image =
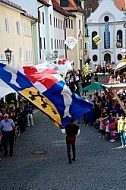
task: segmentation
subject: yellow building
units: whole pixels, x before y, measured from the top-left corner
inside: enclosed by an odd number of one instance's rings
[[[12,51],[12,55],[10,63],[13,67],[21,66],[26,65],[34,65],[34,55],[33,30],[33,26],[36,21],[36,19],[29,15],[19,6],[9,1],[3,0],[0,1],[0,62],[2,62],[1,60],[2,60],[6,60],[4,51],[8,48]],[[6,63],[8,62],[4,61]]]

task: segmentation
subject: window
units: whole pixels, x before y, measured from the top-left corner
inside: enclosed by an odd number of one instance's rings
[[[92,61],[93,60],[95,63],[98,59],[97,55],[93,55]]]
[[[71,29],[73,29],[73,20],[71,20]]]
[[[24,34],[26,37],[26,24],[24,22]]]
[[[105,16],[104,19],[105,22],[108,22],[109,21],[109,17],[107,16]]]
[[[17,34],[20,34],[20,24],[17,20],[16,25]]]
[[[56,24],[55,23],[55,16],[54,19],[54,28]]]
[[[120,62],[122,60],[122,56],[123,55],[119,54],[118,53],[117,58]]]
[[[57,49],[59,49],[59,45],[58,40],[57,38]]]
[[[56,50],[56,39],[54,40],[55,48]]]
[[[81,20],[79,20],[79,31],[81,28]]]
[[[22,48],[20,46],[19,51],[19,59],[22,60],[23,60],[22,52]]]
[[[53,51],[53,38],[51,38],[51,48]]]
[[[52,15],[50,13],[50,25],[52,25]]]
[[[118,29],[117,34],[116,47],[118,48],[122,48],[123,46],[123,41],[122,32],[123,31],[119,30]]]
[[[88,31],[88,26],[89,25],[85,24],[85,37],[88,37],[89,36]]]
[[[45,24],[45,21],[44,12],[42,12],[42,24]]]
[[[56,19],[56,29],[57,27],[57,17]]]
[[[68,19],[69,23],[69,28],[71,28],[71,21],[72,20]]]
[[[63,7],[67,7],[68,5],[68,0],[60,0],[60,6]]]
[[[43,48],[46,49],[46,41],[44,37],[43,40]]]
[[[98,47],[94,41],[93,40],[93,36],[94,38],[97,34],[96,30],[95,32],[94,30],[92,33],[92,49],[98,49]]]
[[[6,32],[9,32],[9,25],[8,20],[9,19],[5,18],[5,28]]]
[[[39,44],[40,42],[40,49],[42,49],[42,38],[40,36],[39,40],[40,38]]]

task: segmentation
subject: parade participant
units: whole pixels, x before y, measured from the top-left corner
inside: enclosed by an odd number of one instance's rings
[[[126,146],[126,122],[124,114],[123,113],[118,121],[117,125],[118,131],[120,134],[120,136],[122,147]]]
[[[31,126],[29,125],[34,126],[33,117],[33,110],[32,106],[28,101],[24,108],[25,111],[27,116],[27,126],[29,127]]]
[[[70,122],[68,125],[61,129],[62,133],[65,133],[66,135],[66,139],[67,151],[69,163],[70,164],[71,164],[73,159],[74,162],[75,160],[76,153],[75,150],[75,146],[76,136],[80,134],[80,131],[79,126],[73,123],[73,119],[71,118],[69,118],[69,122]],[[73,156],[72,160],[71,159],[71,150],[72,148]]]
[[[11,119],[10,119],[8,114],[4,114],[4,119],[2,120],[0,124],[0,128],[2,132],[2,139],[4,151],[4,156],[7,156],[8,152],[7,148],[8,144],[8,140],[9,141],[9,145],[10,151],[9,150],[10,156],[13,156],[13,149],[14,139],[14,135],[16,136],[15,132],[15,128],[14,121]]]

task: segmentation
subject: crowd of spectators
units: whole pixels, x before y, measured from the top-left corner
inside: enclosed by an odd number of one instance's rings
[[[126,133],[123,126],[123,130],[124,131],[120,133],[119,126],[119,122],[123,120],[120,119],[124,118],[125,121],[123,125],[126,126],[126,118],[125,120],[126,115],[125,115],[124,111],[117,100],[115,99],[114,95],[111,91],[107,93],[103,91],[97,92],[97,91],[93,94],[89,94],[88,97],[82,93],[81,95],[79,89],[82,87],[89,86],[87,85],[91,84],[91,79],[93,75],[94,77],[94,81],[98,82],[98,73],[96,72],[93,74],[89,74],[86,76],[82,73],[84,72],[80,70],[76,71],[71,71],[67,73],[65,80],[68,86],[70,87],[71,91],[76,93],[80,95],[85,99],[86,99],[93,104],[93,108],[89,113],[85,114],[79,119],[79,123],[82,123],[88,126],[92,126],[97,124],[99,129],[100,135],[101,133],[100,138],[104,138],[106,137],[110,142],[114,142],[117,135],[119,138],[119,134],[123,134],[121,133],[125,132],[125,139],[126,139]],[[126,75],[124,72],[120,73],[115,73],[115,75],[112,71],[107,78],[106,76],[106,82],[110,84],[122,83],[126,83]],[[126,88],[125,90],[121,89],[123,90],[118,90],[117,93],[121,101],[122,105],[126,108]],[[121,135],[121,141],[123,135]],[[122,143],[122,146],[126,144]]]
[[[11,100],[10,103],[9,103],[2,101],[1,100],[0,107],[0,120],[1,122],[4,118],[4,115],[7,114],[8,114],[9,118],[13,120],[15,125],[16,130],[16,134],[17,134],[15,138],[14,139],[14,143],[15,143],[17,138],[22,132],[26,131],[26,128],[32,126],[34,126],[33,117],[33,107],[26,99],[22,98],[21,98],[19,102],[19,105],[17,106],[14,100]],[[0,131],[0,150],[3,150],[2,145],[2,131]]]
[[[92,126],[97,124],[98,122],[99,131],[101,134],[100,138],[104,138],[106,137],[110,142],[114,142],[116,133],[115,132],[119,132],[118,121],[120,121],[120,118],[124,116],[125,119],[125,115],[124,111],[120,105],[117,100],[114,99],[111,93],[108,94],[102,91],[98,92],[97,91],[92,94],[89,94],[88,97],[82,93],[81,95],[80,92],[80,88],[83,87],[87,86],[91,84],[92,76],[94,76],[94,81],[98,82],[98,75],[96,72],[92,74],[92,73],[85,75],[82,70],[72,70],[67,73],[65,79],[66,84],[68,85],[71,91],[76,93],[81,96],[85,99],[93,104],[93,109],[88,113],[83,115],[78,121],[88,126]],[[18,137],[21,133],[25,131],[28,126],[34,126],[33,117],[33,107],[26,99],[22,98],[21,98],[17,107],[15,103],[13,100],[9,104],[5,102],[1,102],[0,107],[0,122],[3,118],[4,114],[8,114],[9,118],[13,119],[14,123],[17,128],[17,135]],[[118,74],[114,75],[115,74],[110,74],[110,76],[106,78],[106,82],[110,84],[119,83],[126,83],[126,74],[123,73],[122,75]],[[121,101],[124,107],[126,108],[126,90],[122,90],[121,93],[118,94]],[[122,143],[122,147],[124,144],[126,143]]]

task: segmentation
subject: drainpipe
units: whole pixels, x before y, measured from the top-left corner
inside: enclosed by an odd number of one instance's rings
[[[41,43],[40,30],[40,8],[41,8],[45,5],[40,5],[42,6],[39,6],[37,10],[38,10],[38,35],[39,39],[38,44],[39,42],[39,57],[41,61]]]

